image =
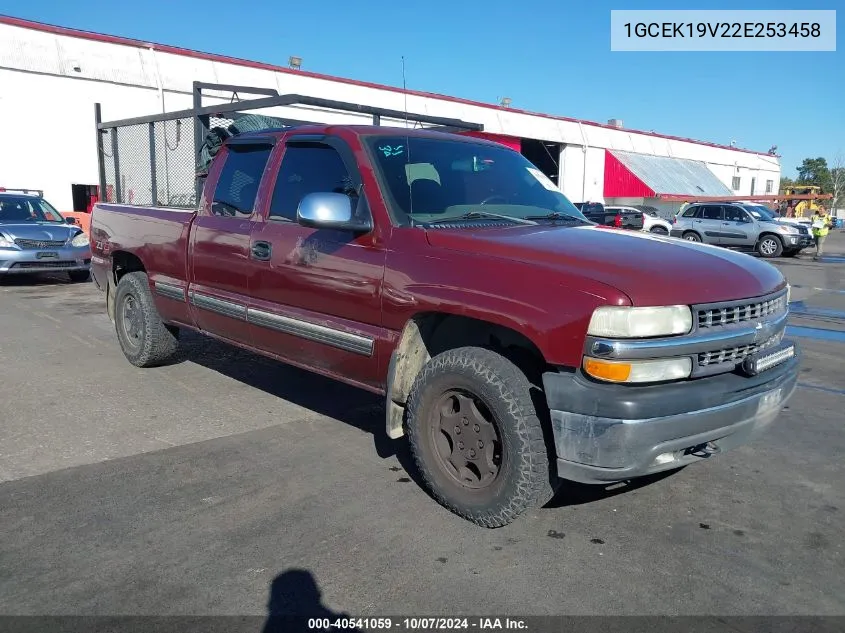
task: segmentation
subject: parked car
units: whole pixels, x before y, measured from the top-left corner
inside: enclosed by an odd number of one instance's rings
[[[422,129],[313,125],[240,134],[226,140],[213,158],[197,211],[97,202],[92,215],[93,276],[115,325],[118,343],[129,362],[142,368],[166,363],[177,350],[180,330],[192,330],[385,396],[387,436],[406,437],[424,483],[443,507],[483,527],[500,527],[550,500],[562,478],[588,483],[617,482],[700,462],[747,442],[770,426],[796,387],[800,353],[795,343],[784,339],[790,289],[782,273],[769,263],[700,245],[654,240],[633,231],[605,230],[588,221],[553,184],[517,151],[489,141]],[[121,169],[145,169],[141,161],[125,161]]]
[[[594,202],[582,202],[580,203],[575,203],[575,207],[581,211],[587,219],[600,225],[629,230],[642,230],[644,223],[643,214],[635,209],[616,207],[606,207],[602,203]]]
[[[643,221],[642,231],[668,236],[671,230],[671,223],[663,219],[658,216],[656,210],[650,212],[637,207],[615,206],[608,206],[605,213],[628,214],[641,214]]]
[[[794,256],[814,243],[812,236],[805,226],[784,222],[763,205],[709,202],[691,204],[676,216],[670,235],[694,242],[702,242],[739,250],[756,252],[764,258]]]
[[[89,280],[91,254],[88,237],[71,218],[66,219],[38,193],[27,190],[4,189],[0,193],[0,276],[62,271],[67,273],[73,282]]]

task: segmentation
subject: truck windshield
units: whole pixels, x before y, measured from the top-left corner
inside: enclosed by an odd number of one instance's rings
[[[61,223],[65,221],[57,210],[44,200],[39,198],[22,196],[0,196],[0,223],[25,222],[50,222]]]
[[[517,220],[534,219],[564,220],[571,219],[579,223],[589,223],[582,213],[565,197],[550,179],[519,153],[508,148],[464,141],[397,135],[369,137],[366,140],[396,220],[404,224],[413,220],[421,223],[470,220],[486,215],[489,219],[497,215]]]

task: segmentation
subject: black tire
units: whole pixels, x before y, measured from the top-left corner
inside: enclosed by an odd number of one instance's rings
[[[682,236],[683,240],[694,242],[702,242],[701,238],[696,232],[692,231],[686,231]]]
[[[155,307],[146,272],[130,272],[123,276],[117,286],[115,300],[115,327],[119,343],[124,354],[129,362],[138,367],[152,367],[166,363],[174,354],[178,347],[178,340],[170,330],[162,321]]]
[[[669,235],[669,231],[667,231],[664,227],[660,226],[655,226],[651,228],[649,232],[652,233],[663,236],[667,236]]]
[[[90,280],[90,271],[69,271],[68,275],[71,282],[76,283],[86,282]]]
[[[408,398],[406,428],[413,457],[426,486],[437,501],[452,512],[480,526],[494,528],[509,524],[526,512],[547,503],[554,495],[557,479],[553,476],[542,426],[531,395],[531,385],[525,374],[506,358],[490,350],[474,347],[464,347],[446,351],[434,357],[417,376]],[[492,465],[497,450],[500,456],[495,476],[487,484],[471,481],[471,477],[460,478],[460,470],[448,464],[459,451],[457,445],[441,428],[454,415],[456,430],[466,424],[464,436],[470,446],[483,447],[481,439],[473,439],[478,433],[479,425],[467,423],[463,407],[447,412],[442,403],[454,393],[472,402],[470,409],[491,424],[498,439],[484,449],[486,460],[492,453]],[[465,460],[462,472],[474,476],[482,469]],[[448,447],[451,459],[442,457]],[[472,452],[462,443],[459,448]],[[492,476],[492,471],[488,469],[484,476]],[[470,459],[457,455],[457,459]]]
[[[771,234],[765,234],[759,239],[756,249],[757,253],[764,258],[773,258],[780,257],[784,251],[783,243],[779,237]]]

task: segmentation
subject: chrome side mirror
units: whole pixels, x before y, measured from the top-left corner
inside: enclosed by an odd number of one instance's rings
[[[366,232],[372,229],[372,224],[369,217],[362,220],[354,217],[353,199],[346,194],[325,192],[315,192],[303,197],[297,209],[297,220],[300,225],[315,228],[342,230],[358,232]]]

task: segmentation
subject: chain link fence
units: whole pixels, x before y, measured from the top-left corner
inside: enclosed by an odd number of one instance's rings
[[[196,209],[197,153],[195,147],[194,126],[198,124],[192,116],[170,120],[120,126],[102,130],[102,148],[106,188],[104,199],[109,202],[120,202],[128,204]],[[209,117],[209,128],[219,127],[226,128],[234,122],[235,118]]]
[[[270,109],[295,109],[300,113],[308,112],[310,120],[328,120],[338,116],[356,119],[348,123],[401,126],[413,121],[421,126],[451,126],[463,130],[483,131],[483,125],[426,115],[413,115],[395,110],[297,95],[280,95],[202,107],[202,89],[220,90],[224,92],[242,92],[266,95],[268,91],[227,85],[194,82],[194,108],[173,113],[100,123],[100,104],[96,106],[99,133],[101,200],[134,205],[196,209],[199,202],[197,198],[207,168],[225,138],[245,132],[303,124],[304,120],[285,118],[290,112],[274,115],[264,114]]]

